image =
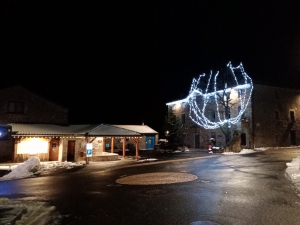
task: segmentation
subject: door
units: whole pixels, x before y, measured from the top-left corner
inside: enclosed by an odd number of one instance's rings
[[[154,149],[154,143],[155,137],[153,136],[146,136],[146,149]]]
[[[241,145],[245,146],[246,144],[246,133],[242,133],[241,136]]]
[[[67,161],[74,161],[75,159],[75,141],[68,141],[68,145],[67,156]]]
[[[59,140],[53,140],[53,138],[50,142],[49,157],[49,161],[58,161],[58,148]]]
[[[296,145],[296,130],[292,130],[291,129],[290,134],[291,145]]]
[[[199,133],[195,133],[195,137],[194,135],[195,139],[195,148],[200,148],[200,138]]]

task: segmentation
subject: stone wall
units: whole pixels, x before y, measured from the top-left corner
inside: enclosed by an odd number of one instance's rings
[[[196,140],[195,141],[196,134],[199,134],[200,149],[201,148],[207,149],[210,142],[210,139],[213,135],[215,138],[215,144],[220,147],[226,145],[226,140],[224,134],[220,128],[216,129],[206,129],[198,125],[191,119],[189,115],[190,107],[188,103],[181,103],[170,106],[177,117],[181,119],[183,114],[185,114],[185,122],[183,125],[182,130],[184,134],[184,143],[186,146],[194,148]],[[247,107],[240,121],[236,124],[231,124],[230,131],[231,137],[233,136],[234,130],[245,134],[246,140],[246,146],[242,146],[248,148],[253,147],[252,126],[252,110],[251,99],[250,99]],[[230,116],[235,118],[238,114],[238,104],[233,104],[230,110]],[[206,114],[207,118],[212,119],[210,113],[216,110],[216,109],[208,104]],[[238,98],[238,93],[233,91],[230,97],[233,101]],[[249,92],[247,92],[246,100],[249,96]],[[199,104],[202,104],[201,100],[199,100]]]
[[[254,135],[255,147],[263,147],[286,146],[291,146],[291,131],[296,131],[296,144],[300,144],[300,91],[296,90],[260,85],[255,85],[253,92],[253,97],[252,101],[253,105],[253,119]],[[290,111],[294,112],[295,121],[292,121],[290,115]]]
[[[14,87],[0,90],[0,124],[17,123],[39,123],[62,124],[68,124],[68,110],[39,96],[34,94],[19,86]],[[9,113],[8,108],[9,102],[18,102],[23,103],[24,107],[23,113]]]
[[[11,140],[7,141],[0,141],[0,162],[11,162],[13,158],[14,141],[13,137]]]

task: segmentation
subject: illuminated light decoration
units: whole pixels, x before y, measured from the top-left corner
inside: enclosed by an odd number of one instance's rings
[[[239,66],[233,67],[230,61],[227,65],[231,72],[231,77],[225,80],[223,80],[224,86],[220,88],[218,80],[219,72],[213,75],[212,70],[208,76],[208,78],[205,74],[201,74],[198,79],[193,79],[189,95],[183,99],[165,104],[169,106],[176,104],[188,103],[190,106],[189,116],[195,123],[207,129],[216,129],[226,124],[231,128],[231,124],[235,124],[239,122],[248,105],[249,101],[251,98],[253,87],[252,79],[248,76],[244,70],[242,63]],[[226,116],[224,103],[227,97],[229,97],[230,101],[235,101],[234,103],[236,110],[240,109],[235,117],[231,117],[232,114],[227,113],[228,116],[230,114],[230,118]],[[208,112],[214,112],[216,118],[210,119],[209,118]],[[230,95],[236,94],[235,98],[230,98]],[[220,97],[224,98],[223,103],[220,101]],[[230,110],[230,106],[227,104],[227,110]],[[227,87],[228,83],[230,83],[232,87]],[[236,71],[240,71],[237,75]],[[201,80],[206,79],[204,82]]]
[[[205,74],[200,75],[198,79],[193,79],[190,91],[188,97],[184,100],[188,100],[190,107],[189,116],[195,123],[207,129],[216,129],[228,123],[228,127],[239,122],[247,107],[252,94],[253,86],[252,80],[245,72],[241,62],[239,66],[233,67],[230,61],[227,65],[231,72],[231,77],[223,81],[225,86],[218,89],[217,88],[219,84],[218,80],[219,72],[218,72],[213,76],[212,70],[205,83],[203,88],[199,88],[202,78],[206,78]],[[230,100],[232,105],[238,106],[236,110],[239,108],[237,115],[229,118],[230,113],[225,113],[227,106],[227,110],[231,108],[229,105],[225,105],[227,96]],[[215,118],[209,118],[208,112],[215,112]],[[232,93],[239,95],[234,98],[229,98]],[[226,86],[229,82],[232,87]],[[240,71],[238,75],[236,75],[236,71]],[[221,96],[224,100],[219,101]]]

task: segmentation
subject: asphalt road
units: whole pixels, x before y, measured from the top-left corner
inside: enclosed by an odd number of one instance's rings
[[[243,155],[229,155],[181,153],[173,157],[169,160],[137,164],[116,168],[105,168],[95,165],[89,165],[81,169],[70,170],[35,178],[0,182],[0,196],[24,201],[37,202],[46,202],[48,206],[55,206],[55,210],[51,213],[56,224],[119,224],[142,224],[173,225],[232,224],[236,225],[243,224],[264,224],[269,225],[300,224],[300,201],[299,196],[292,184],[285,176],[286,163],[299,155],[300,151],[291,149],[281,149],[259,153]],[[186,182],[177,182],[170,184],[129,185],[117,183],[118,179],[135,175],[151,173],[148,179],[158,180],[158,174],[168,172],[196,175],[197,179]],[[204,158],[195,158],[202,155]]]

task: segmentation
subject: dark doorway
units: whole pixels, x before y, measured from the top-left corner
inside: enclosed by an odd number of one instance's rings
[[[195,137],[194,135],[195,139],[195,148],[200,148],[200,144],[199,133],[195,133]]]
[[[291,129],[290,134],[291,145],[296,145],[296,130],[292,130]]]
[[[67,161],[74,161],[75,157],[75,141],[68,141],[68,146],[67,157]]]
[[[245,146],[246,144],[246,133],[241,133],[241,145]]]
[[[292,122],[296,120],[295,119],[294,111],[290,111],[290,119]]]

